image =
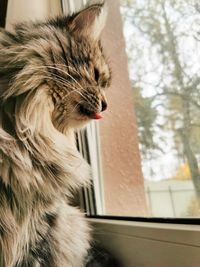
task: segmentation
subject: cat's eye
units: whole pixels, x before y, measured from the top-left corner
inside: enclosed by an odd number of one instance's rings
[[[99,70],[96,68],[94,68],[94,77],[96,82],[98,82],[100,77]]]

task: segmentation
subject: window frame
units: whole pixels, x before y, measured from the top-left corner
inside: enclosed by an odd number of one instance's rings
[[[198,267],[200,260],[200,225],[186,224],[168,223],[132,221],[128,220],[128,221],[111,218],[107,219],[99,218],[91,218],[87,220],[92,225],[94,238],[97,243],[99,243],[114,255],[121,261],[122,266],[131,267],[137,266],[148,267]]]
[[[154,223],[165,224],[174,224],[181,225],[179,224],[194,225],[200,225],[200,218],[170,218],[148,217],[112,216],[104,215],[105,206],[104,202],[103,185],[103,178],[101,155],[101,147],[99,135],[99,127],[97,122],[91,122],[87,127],[85,131],[81,131],[77,133],[79,150],[85,159],[90,163],[93,175],[93,190],[83,189],[82,196],[80,197],[82,209],[85,211],[87,219],[88,218],[100,220],[115,220],[122,221]],[[72,0],[61,0],[62,5],[62,9],[64,13],[72,13],[78,10],[86,4],[89,0],[78,0],[76,3]],[[85,147],[84,142],[87,142],[87,146]]]
[[[109,216],[99,215],[93,215],[86,211],[86,217],[88,221],[92,226],[94,238],[95,242],[99,243],[110,251],[121,260],[126,267],[140,266],[147,267],[176,267],[194,267],[199,266],[200,256],[197,252],[200,248],[199,240],[200,238],[200,218],[154,218]],[[88,150],[86,148],[86,152],[94,150],[92,146],[97,146],[98,153],[92,153],[92,159],[96,162],[91,166],[93,170],[98,167],[98,161],[100,158],[100,146],[98,136],[98,129],[93,124],[95,131],[91,131],[92,126],[87,126]],[[188,264],[188,255],[187,250],[193,255],[190,262]],[[138,252],[137,243],[139,243],[142,248],[142,254]],[[101,179],[101,173],[97,171],[97,179]],[[158,265],[157,257],[162,264]],[[187,252],[181,253],[181,252],[183,248]],[[79,140],[83,135],[81,132]],[[103,195],[103,191],[101,187],[102,193]]]

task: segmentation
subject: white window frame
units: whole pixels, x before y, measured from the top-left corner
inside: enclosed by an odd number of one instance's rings
[[[93,227],[94,239],[119,259],[120,259],[124,267],[200,267],[200,225],[190,225],[182,224],[139,222],[118,220],[96,219],[87,219]]]
[[[150,222],[134,221],[134,218],[126,220],[121,217],[120,219],[106,219],[107,216],[97,216],[93,218],[87,217],[93,228],[94,239],[106,248],[122,261],[123,267],[200,267],[200,220],[196,220],[194,224],[181,223],[181,218],[177,224],[175,219],[173,223],[165,223],[165,219],[161,219],[162,222]],[[100,215],[104,215],[103,179],[102,175],[99,131],[98,126],[94,121],[87,128],[88,143],[91,159],[91,165],[93,172],[94,186],[97,203],[97,213]],[[62,0],[63,7],[65,12],[70,9],[70,13],[77,10],[77,1],[80,5],[80,0],[76,1],[70,0]],[[82,0],[82,5],[86,4],[87,0]]]
[[[101,215],[105,214],[105,206],[104,193],[103,176],[102,165],[101,152],[100,148],[101,148],[99,133],[99,125],[98,123],[93,121],[87,127],[87,132],[88,142],[90,154],[93,179],[95,197],[96,201],[96,208],[97,214]]]

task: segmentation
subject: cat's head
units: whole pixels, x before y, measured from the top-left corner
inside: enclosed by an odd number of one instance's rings
[[[105,90],[110,84],[111,75],[109,67],[104,56],[100,42],[100,35],[105,24],[105,9],[103,4],[94,4],[77,13],[70,16],[61,16],[43,23],[25,23],[16,25],[14,33],[4,33],[4,48],[8,56],[4,60],[7,64],[7,73],[11,78],[8,84],[8,89],[1,93],[5,99],[16,98],[18,114],[16,115],[24,118],[20,120],[25,124],[32,123],[41,118],[47,113],[42,111],[49,105],[52,123],[60,132],[65,132],[68,127],[76,128],[81,126],[92,119],[98,119],[102,117],[101,113],[107,108],[105,94]],[[0,74],[0,78],[5,83],[6,75]],[[3,64],[3,58],[1,55],[1,64]],[[37,115],[32,113],[38,113],[38,117]]]

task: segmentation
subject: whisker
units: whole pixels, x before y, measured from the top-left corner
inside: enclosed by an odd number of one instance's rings
[[[73,113],[74,111],[77,107],[78,106],[82,103],[84,103],[84,101],[79,101],[75,106],[72,111]],[[92,107],[91,103],[86,103],[90,105],[88,106],[91,106],[93,109],[93,105]]]
[[[42,65],[44,66],[39,66],[31,67],[29,66],[28,70],[32,70],[34,71],[39,70],[43,72],[46,76],[42,75],[44,76],[41,75],[41,78],[53,81],[58,83],[63,86],[64,89],[67,90],[73,90],[67,94],[60,102],[63,102],[71,93],[75,92],[79,94],[87,103],[90,103],[88,98],[85,96],[78,90],[74,87],[67,81],[61,76],[57,74],[53,73],[53,77],[49,76],[47,71],[46,68],[55,69],[62,72],[63,73],[68,76],[78,85],[78,89],[82,89],[83,90],[87,89],[87,87],[84,88],[74,77],[65,71],[57,67],[56,67],[49,65]],[[68,67],[72,69],[77,73],[79,74],[77,70],[76,70],[70,66],[66,66],[65,64],[55,64],[59,66]],[[96,86],[91,86],[90,84],[90,87],[92,87],[96,88]],[[19,68],[19,65],[18,66]]]
[[[58,75],[54,74],[54,77],[57,77],[56,81],[65,87],[63,88],[66,89],[71,89],[75,92],[76,92],[80,95],[85,99],[86,99],[84,95],[79,91],[75,89],[75,88],[71,86],[71,84],[67,82],[64,78]],[[36,66],[38,67],[30,68],[28,69],[30,70],[34,70],[38,69],[41,70],[41,69],[43,70],[44,69],[44,73],[47,74],[44,68],[43,67],[44,66]],[[55,81],[53,78],[47,75],[45,76],[41,76],[41,78],[45,78],[50,80]],[[82,89],[83,88],[84,90],[83,86],[82,88],[79,89]],[[65,86],[68,85],[68,87]]]
[[[59,80],[64,82],[65,88],[67,89],[69,88],[66,88],[66,84],[67,85],[71,86],[71,84],[68,82],[62,77],[56,74],[53,74],[53,76],[59,78]],[[78,93],[84,98],[86,97],[79,91],[78,91],[73,87],[74,88],[71,87],[72,89]],[[80,89],[84,90],[87,88],[85,88],[81,86],[81,87],[77,89]],[[50,68],[56,69],[56,68],[51,66],[46,66],[48,67],[52,67]],[[38,67],[36,68],[41,68],[39,67]],[[33,69],[34,71],[34,68]]]
[[[83,101],[79,101],[74,107],[72,111],[73,113],[74,111],[77,107],[78,106],[82,103],[85,103]]]
[[[63,64],[55,64],[58,65],[65,67],[68,67],[74,70],[75,70],[76,73],[80,75],[80,73],[76,70],[70,66],[67,66]],[[59,68],[57,68],[50,65],[43,65],[46,67],[55,68],[53,69],[62,70]],[[65,81],[62,76],[60,76],[54,73],[53,75],[54,75],[61,78]],[[99,86],[95,86],[89,85],[90,88],[96,88]],[[87,87],[82,87],[81,85],[80,89],[87,89]],[[67,72],[62,71],[65,73]],[[72,77],[71,74],[70,76]]]
[[[62,72],[68,76],[78,85],[79,85],[79,88],[82,89],[83,89],[83,88],[79,82],[71,75],[67,72],[61,69],[56,67],[50,66],[47,65],[48,68],[51,68]]]
[[[58,75],[54,73],[53,76],[59,78],[60,81],[63,81],[63,85],[65,85],[66,90],[67,89],[66,86],[67,85],[71,86],[72,85],[63,78],[63,77]],[[38,66],[33,68],[28,68],[34,70],[43,68],[42,66]],[[76,90],[77,94],[78,93],[83,97],[85,97],[81,94],[82,93]],[[47,67],[55,69],[57,69],[57,68],[50,66],[47,65]],[[78,89],[80,89],[84,90],[85,89],[81,86],[82,87],[78,87]],[[74,86],[73,89],[75,92]],[[72,79],[76,81],[74,78]],[[46,73],[45,69],[44,72]],[[68,76],[72,77],[71,75]],[[78,85],[79,85],[79,84],[77,81]],[[67,74],[66,71],[65,73]],[[58,70],[60,70],[59,68]]]
[[[49,68],[57,70],[62,72],[68,76],[78,84],[80,89],[88,89],[83,87],[82,87],[80,83],[71,75],[65,71],[57,67],[55,67],[51,65],[45,65],[41,66],[34,66],[34,68],[30,68],[29,66],[29,69],[35,70],[39,69],[43,69],[44,71],[45,72],[46,72],[45,68]],[[81,74],[74,68],[68,65],[57,63],[56,62],[56,66],[59,66],[72,69],[74,71],[79,75]],[[17,64],[16,69],[18,68],[22,68],[26,66],[22,65],[18,65]],[[92,86],[90,83],[89,87],[93,88],[97,88],[97,86]],[[54,73],[53,72],[53,76],[59,76],[61,79],[62,77]],[[0,69],[5,69],[6,66],[2,67],[0,67]],[[86,68],[85,67],[85,71],[88,72]],[[67,82],[66,80],[63,81]],[[9,65],[8,67],[10,68]]]
[[[71,91],[66,95],[61,99],[63,100],[61,100],[57,103],[62,103],[69,95],[75,92],[82,96],[82,98],[86,101],[90,100],[89,99],[83,95],[80,91],[77,90],[73,87],[71,87],[72,91]],[[42,76],[42,78],[50,80],[53,80],[54,82],[54,79],[50,77],[46,76]],[[65,85],[62,81],[59,80],[55,80],[62,85],[66,86]]]

